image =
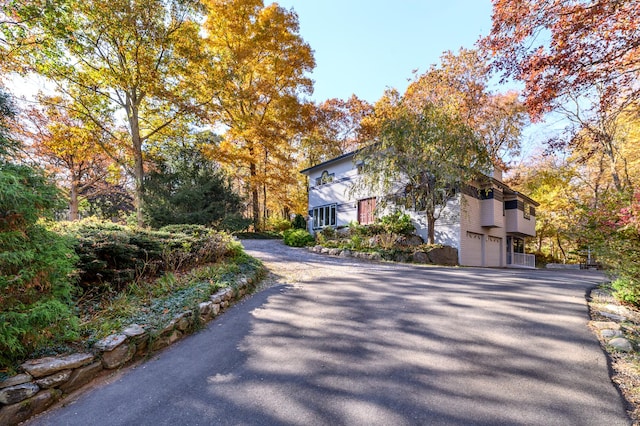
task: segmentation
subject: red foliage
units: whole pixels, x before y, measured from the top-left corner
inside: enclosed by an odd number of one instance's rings
[[[640,98],[640,86],[638,82],[640,67],[640,0],[493,0],[493,24],[491,34],[480,43],[496,55],[495,65],[505,78],[514,78],[525,83],[526,104],[532,114],[537,116],[551,109],[558,98],[571,93],[583,93],[598,85],[603,91],[601,108],[605,109],[613,102]]]

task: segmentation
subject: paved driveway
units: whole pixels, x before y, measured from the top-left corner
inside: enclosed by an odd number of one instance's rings
[[[245,241],[249,253],[260,258],[276,273],[279,283],[238,304],[199,333],[189,337],[111,383],[86,394],[76,402],[37,419],[34,424],[175,425],[179,424],[388,425],[452,424],[619,425],[630,424],[619,395],[609,379],[606,361],[595,336],[589,331],[585,291],[603,279],[596,272],[578,272],[440,268],[338,259],[289,248],[276,241]]]

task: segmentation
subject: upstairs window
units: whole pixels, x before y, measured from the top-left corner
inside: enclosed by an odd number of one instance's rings
[[[523,211],[523,218],[529,220],[531,215],[531,207],[528,202],[524,202]]]
[[[318,186],[333,182],[335,174],[334,173],[328,174],[330,173],[326,170],[324,171],[323,171],[320,177],[316,178],[316,185]]]

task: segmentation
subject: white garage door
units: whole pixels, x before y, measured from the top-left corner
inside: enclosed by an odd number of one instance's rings
[[[483,236],[484,235],[467,231],[461,245],[462,247],[462,252],[460,256],[460,263],[464,266],[482,266],[483,254]]]
[[[491,236],[487,236],[485,244],[485,266],[490,267],[499,267],[503,266],[501,261],[502,255],[502,238]]]

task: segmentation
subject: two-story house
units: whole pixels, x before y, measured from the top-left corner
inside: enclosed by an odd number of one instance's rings
[[[437,221],[434,229],[437,243],[458,248],[459,265],[494,267],[535,267],[535,256],[524,253],[525,238],[535,236],[535,209],[539,204],[525,195],[513,190],[503,183],[501,171],[497,169],[483,183],[468,183],[456,197],[449,202]],[[336,228],[346,226],[353,221],[364,225],[374,223],[380,200],[386,194],[364,193],[352,191],[353,185],[359,177],[360,169],[354,161],[355,151],[300,171],[308,177],[308,226],[311,233],[328,226]],[[416,229],[416,233],[426,240],[428,232],[424,212],[405,210],[411,217]]]

